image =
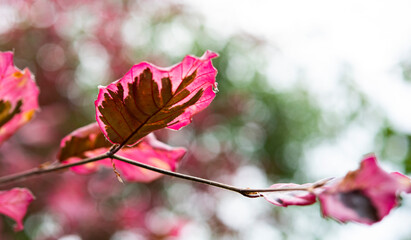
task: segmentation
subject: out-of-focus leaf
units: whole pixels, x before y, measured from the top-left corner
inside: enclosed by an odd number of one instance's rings
[[[38,107],[38,99],[39,91],[30,72],[27,68],[22,71],[17,68],[13,65],[13,52],[0,52],[0,144],[6,140],[11,136],[23,125],[27,123],[33,116]]]
[[[5,215],[11,218],[17,222],[14,228],[15,231],[20,231],[24,229],[22,221],[27,211],[28,205],[34,200],[34,196],[32,194],[28,189],[22,188],[15,188],[5,191],[0,191],[0,213]]]
[[[297,191],[286,191],[270,192],[266,192],[262,193],[263,197],[268,201],[273,204],[279,206],[286,207],[290,205],[299,205],[301,206],[306,205],[310,205],[316,202],[316,196],[314,193],[307,191],[301,191],[295,190]],[[292,183],[280,183],[273,185],[269,187],[273,189],[282,188],[309,188],[315,184],[309,183],[301,185]]]
[[[214,88],[216,88],[215,77],[217,73],[210,59],[217,57],[216,53],[207,50],[202,57],[198,58],[191,56],[186,56],[180,64],[166,68],[161,68],[149,63],[144,62],[133,66],[125,76],[105,87],[100,87],[99,95],[95,102],[96,110],[96,119],[102,131],[109,141],[113,143],[125,143],[130,146],[138,142],[141,138],[154,131],[165,127],[177,130],[191,122],[191,117],[208,106],[215,96]]]
[[[373,155],[368,155],[362,161],[359,170],[349,172],[344,178],[335,178],[331,180],[322,180],[316,183],[311,183],[300,185],[291,183],[279,184],[275,184],[269,187],[273,189],[284,188],[303,188],[309,191],[300,190],[271,192],[266,192],[262,194],[266,200],[278,206],[286,207],[290,205],[309,205],[315,203],[317,195],[320,202],[323,216],[333,218],[341,222],[353,221],[370,225],[383,219],[392,209],[398,205],[399,199],[399,194],[402,192],[411,193],[411,183],[410,178],[398,172],[388,173],[381,169],[377,164],[377,158]]]
[[[391,175],[395,177],[399,182],[402,187],[398,190],[401,192],[403,191],[407,193],[411,193],[411,181],[409,177],[401,173],[397,172],[392,172]]]
[[[174,148],[159,141],[155,138],[154,134],[150,134],[145,137],[136,146],[129,148],[124,148],[117,153],[117,155],[125,157],[146,164],[167,170],[175,171],[179,160],[185,155],[187,149],[181,148]],[[127,181],[148,182],[152,181],[163,175],[161,174],[119,161],[115,160],[116,167]],[[102,162],[105,165],[110,167],[111,164],[107,160]]]
[[[326,187],[326,190],[319,194],[319,198],[323,215],[327,217],[331,217],[342,222],[353,221],[370,225],[379,221],[387,215],[388,215],[392,208],[398,205],[398,194],[405,190],[400,178],[386,172],[377,166],[377,158],[373,155],[368,155],[362,161],[359,170],[349,172],[342,180]]]
[[[105,138],[96,122],[88,125],[73,132],[67,136],[61,141],[58,159],[65,163],[77,162],[83,158],[92,157],[108,151],[111,145]],[[135,146],[123,148],[116,154],[146,164],[171,171],[175,171],[178,162],[184,155],[186,151],[184,148],[174,148],[163,143],[157,140],[152,133],[145,137]],[[149,182],[159,178],[161,174],[128,164],[120,161],[114,160],[116,168],[127,181],[145,182]],[[98,170],[99,166],[113,167],[110,158],[70,168],[75,172],[81,174],[88,174],[93,173]]]
[[[98,209],[96,206],[95,199],[90,195],[89,190],[91,190],[84,186],[88,183],[87,178],[74,178],[69,175],[62,175],[63,181],[59,182],[59,184],[53,188],[50,194],[48,194],[46,202],[48,210],[59,214],[59,218],[57,224],[61,224],[64,226],[76,227],[85,223],[91,226],[98,224],[97,220],[99,215]]]

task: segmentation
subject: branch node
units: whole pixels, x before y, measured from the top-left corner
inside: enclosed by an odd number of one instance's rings
[[[261,193],[252,191],[253,190],[242,190],[240,191],[239,192],[239,193],[246,197],[251,198],[256,198],[264,196]]]
[[[117,151],[118,153],[119,148],[118,150],[119,144],[116,144],[112,145],[108,152],[106,153],[107,157],[111,158],[112,160],[114,157],[114,155]]]

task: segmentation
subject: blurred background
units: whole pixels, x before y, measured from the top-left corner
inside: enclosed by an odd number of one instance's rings
[[[159,66],[168,66],[178,63],[187,54],[200,56],[208,49],[221,54],[213,62],[218,71],[219,92],[210,107],[195,117],[193,123],[179,131],[160,130],[155,134],[170,145],[187,147],[188,151],[177,171],[242,187],[261,188],[280,182],[307,183],[327,177],[340,176],[356,168],[364,154],[375,152],[385,170],[411,173],[411,69],[411,17],[408,13],[411,5],[408,1],[296,1],[192,1],[42,0],[0,0],[0,51],[14,51],[16,65],[20,68],[28,67],[35,75],[40,89],[41,112],[0,148],[0,175],[24,170],[55,159],[61,138],[77,128],[95,121],[94,101],[100,85],[106,85],[122,76],[133,65],[141,61],[149,61]],[[123,240],[174,239],[364,239],[411,239],[411,197],[404,196],[401,208],[395,210],[381,222],[370,227],[353,223],[343,224],[321,218],[319,206],[279,208],[261,199],[248,199],[237,194],[165,176],[149,184],[134,183],[120,184],[111,170],[103,171],[86,177],[69,172],[54,173],[8,186],[29,187],[36,197],[25,220],[25,231],[17,233],[12,232],[13,221],[0,215],[0,239],[60,239],[64,240],[97,239]]]

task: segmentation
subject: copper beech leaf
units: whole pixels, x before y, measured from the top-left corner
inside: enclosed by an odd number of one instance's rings
[[[216,85],[215,79],[217,71],[212,64],[211,59],[217,57],[216,53],[207,50],[201,58],[186,56],[181,63],[167,68],[158,67],[150,63],[145,62],[135,65],[120,79],[104,87],[100,87],[98,97],[95,102],[97,122],[106,137],[111,143],[133,145],[138,142],[141,138],[154,131],[165,127],[176,130],[190,123],[193,115],[207,107],[214,98]]]
[[[262,193],[263,197],[272,204],[283,207],[286,207],[290,205],[297,205],[301,206],[314,204],[316,201],[316,196],[314,193],[306,191],[300,191],[297,190],[293,191],[286,191],[270,192],[266,192]],[[309,183],[301,185],[292,183],[278,183],[280,184],[275,184],[269,187],[273,189],[284,188],[309,188],[315,184]]]
[[[22,71],[17,68],[13,65],[13,52],[0,52],[0,144],[6,140],[11,136],[23,125],[27,123],[31,119],[38,107],[38,100],[39,90],[36,85],[33,76],[27,68]]]
[[[23,222],[22,224],[23,219],[26,214],[28,206],[34,199],[34,197],[31,192],[27,189],[23,188],[12,188],[14,189],[4,191],[0,191],[0,213],[5,215],[13,219],[16,223],[14,230],[19,231],[23,230]]]
[[[76,130],[62,139],[58,156],[59,160],[64,163],[69,163],[76,162],[88,157],[92,157],[108,151],[112,144],[107,141],[101,131],[97,123],[93,123]],[[130,147],[124,147],[116,154],[136,161],[167,170],[175,171],[179,160],[183,157],[186,152],[185,148],[175,148],[167,145],[157,140],[153,134],[149,134],[140,141],[137,145]],[[162,175],[133,165],[116,160],[114,160],[116,168],[124,179],[128,181],[141,182],[149,182],[158,178]],[[112,164],[110,158],[70,168],[73,171],[80,174],[90,174],[95,172],[101,167],[105,167],[112,168]]]
[[[409,177],[397,172],[389,173],[378,167],[376,156],[371,154],[364,157],[362,161],[359,169],[347,173],[344,177],[322,180],[315,183],[309,183],[301,185],[292,183],[278,184],[274,184],[270,188],[274,189],[295,188],[308,190],[296,190],[260,193],[265,199],[275,205],[285,207],[292,205],[309,205],[314,203],[319,200],[323,216],[332,218],[340,222],[347,222],[352,221],[370,225],[380,221],[395,207],[399,205],[401,193],[411,193],[411,181]]]
[[[368,155],[362,161],[358,170],[348,172],[344,178],[334,184],[325,187],[325,190],[318,195],[323,215],[327,217],[331,217],[341,222],[353,221],[370,225],[381,220],[395,207],[399,205],[399,194],[402,192],[408,192],[409,190],[406,183],[407,177],[403,175],[389,173],[385,171],[378,166],[376,157],[373,155]]]
[[[98,150],[103,149],[104,151],[110,148],[112,144],[107,141],[104,136],[101,132],[97,123],[92,123],[76,130],[64,137],[61,141],[60,146],[60,150],[58,154],[58,160],[63,161],[73,157],[81,158],[85,158],[90,157],[89,152]]]

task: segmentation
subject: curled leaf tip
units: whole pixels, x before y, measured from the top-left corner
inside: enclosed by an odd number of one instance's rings
[[[206,50],[206,51],[201,58],[204,59],[208,60],[214,58],[218,57],[219,56],[218,53],[216,53],[210,50]]]

